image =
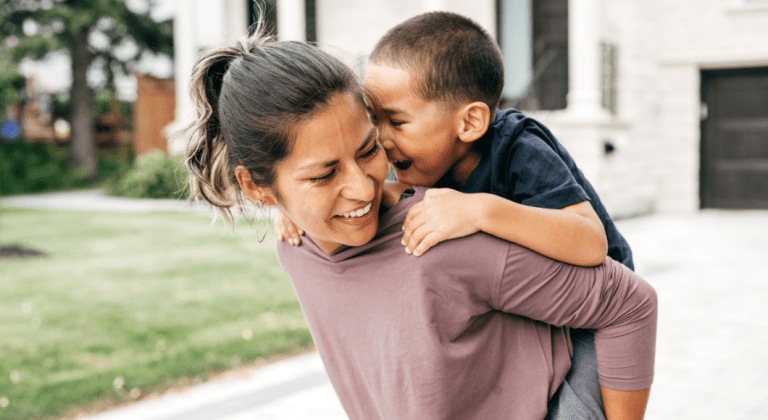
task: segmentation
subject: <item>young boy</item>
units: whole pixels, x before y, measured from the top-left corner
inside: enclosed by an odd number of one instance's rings
[[[575,265],[591,266],[601,264],[607,255],[633,269],[631,250],[612,222],[596,193],[569,155],[546,127],[515,110],[497,111],[503,85],[503,62],[497,45],[483,29],[467,18],[451,13],[435,12],[414,17],[391,29],[374,47],[365,77],[366,98],[370,113],[398,181],[408,184],[448,188],[429,190],[424,200],[411,209],[404,224],[403,244],[407,252],[419,256],[439,242],[481,231],[524,246],[551,258]],[[649,390],[619,392],[603,388],[601,393],[607,418],[642,418]],[[582,331],[574,334],[575,357],[593,359],[594,338]]]
[[[452,13],[434,12],[412,18],[391,29],[374,48],[365,77],[366,98],[370,114],[398,181],[408,184],[432,187],[423,201],[410,210],[404,225],[403,244],[407,252],[419,256],[439,242],[481,231],[524,246],[548,257],[575,265],[591,266],[601,264],[607,255],[633,269],[631,251],[606,212],[596,193],[565,150],[546,127],[515,110],[497,111],[503,85],[503,62],[498,47],[485,30],[467,18]],[[621,418],[642,418],[649,390],[625,392],[601,389],[607,417],[629,415]],[[594,338],[582,332],[574,335],[574,356],[594,365]],[[298,235],[279,226],[282,220],[275,219],[279,240],[286,236],[291,244],[299,244]],[[591,376],[578,374],[574,379],[590,381]]]
[[[546,127],[515,110],[496,111],[503,86],[503,63],[498,47],[482,28],[462,16],[446,13],[431,13],[414,17],[392,29],[379,41],[371,55],[365,82],[374,122],[378,126],[381,140],[399,181],[416,185],[453,188],[465,193],[491,193],[467,196],[450,191],[434,190],[421,206],[413,209],[406,223],[404,239],[408,250],[418,256],[438,242],[479,230],[525,246],[551,258],[576,265],[599,265],[606,256],[605,244],[607,236],[607,255],[633,269],[630,247],[617,230],[594,190],[565,150]]]

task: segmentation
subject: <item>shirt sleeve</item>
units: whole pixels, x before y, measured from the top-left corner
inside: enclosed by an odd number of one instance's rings
[[[525,132],[512,142],[508,165],[508,174],[509,190],[512,196],[507,198],[519,203],[535,207],[557,209],[589,200],[589,196],[579,184],[561,157],[543,140],[531,132]]]
[[[497,301],[491,304],[499,310],[524,316],[554,325],[596,329],[595,338],[600,384],[609,388],[626,391],[644,389],[651,385],[653,378],[657,313],[657,297],[653,287],[621,264],[609,259],[598,267],[575,267],[552,260],[514,244],[510,244],[506,264],[498,282]]]

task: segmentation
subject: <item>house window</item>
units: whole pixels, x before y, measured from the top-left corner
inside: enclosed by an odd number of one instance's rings
[[[607,43],[601,43],[601,101],[602,107],[613,114],[617,113],[618,102],[617,97],[617,86],[618,48],[614,45]]]
[[[565,108],[568,89],[568,0],[497,0],[499,42],[505,62],[505,87],[503,93],[502,106],[509,106],[526,110],[553,110]]]

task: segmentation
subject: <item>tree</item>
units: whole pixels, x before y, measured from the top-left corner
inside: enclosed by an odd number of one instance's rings
[[[156,22],[149,16],[156,0],[145,0],[143,11],[131,10],[123,0],[0,0],[1,43],[7,45],[6,38],[13,37],[16,45],[9,49],[16,63],[25,57],[39,59],[54,51],[66,51],[71,59],[72,83],[70,91],[71,109],[70,122],[71,126],[70,163],[74,167],[85,167],[91,181],[97,178],[96,146],[94,140],[94,119],[91,110],[94,93],[87,81],[88,72],[94,69],[101,69],[106,75],[106,83],[98,88],[114,90],[115,74],[127,74],[146,51],[172,56],[172,21]]]

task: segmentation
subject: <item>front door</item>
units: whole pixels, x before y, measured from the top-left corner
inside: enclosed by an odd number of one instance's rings
[[[768,209],[768,67],[747,69],[708,71],[702,71],[701,175],[700,184],[701,208]]]

